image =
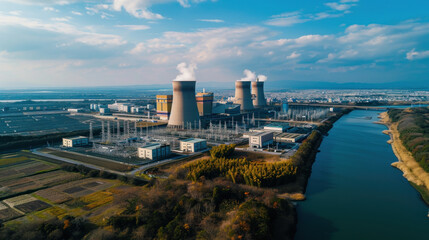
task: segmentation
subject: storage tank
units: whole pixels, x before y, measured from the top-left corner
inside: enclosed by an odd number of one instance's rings
[[[168,127],[182,127],[186,128],[190,125],[194,127],[199,124],[199,114],[196,101],[195,93],[195,89],[196,81],[173,81],[173,100],[170,117],[168,123]]]
[[[240,110],[243,111],[248,111],[253,109],[252,99],[250,87],[251,83],[250,81],[236,81],[235,86],[235,98],[234,103],[239,104],[241,105]]]
[[[264,82],[262,81],[258,81],[258,78],[257,81],[253,82],[252,83],[252,95],[254,95],[253,104],[255,108],[260,108],[266,106],[266,100],[264,94]]]

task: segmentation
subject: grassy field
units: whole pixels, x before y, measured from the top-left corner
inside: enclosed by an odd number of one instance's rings
[[[93,165],[105,168],[112,170],[123,172],[128,172],[135,168],[132,166],[126,165],[118,162],[118,163],[111,161],[107,160],[103,160],[99,158],[89,156],[85,156],[78,154],[67,152],[59,151],[51,149],[43,149],[42,152],[64,158],[69,159],[76,161]]]

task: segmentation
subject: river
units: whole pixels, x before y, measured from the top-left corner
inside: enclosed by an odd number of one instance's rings
[[[402,172],[389,165],[397,160],[390,145],[386,143],[390,137],[381,132],[388,128],[383,125],[374,124],[380,112],[376,111],[355,110],[337,121],[327,137],[323,140],[316,158],[306,192],[307,200],[299,203],[297,208],[298,212],[297,240],[312,239],[358,239],[362,240],[375,239],[429,239],[429,227],[428,208],[416,191],[402,176]]]

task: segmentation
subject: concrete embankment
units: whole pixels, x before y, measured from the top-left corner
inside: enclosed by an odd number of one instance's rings
[[[395,167],[403,172],[403,175],[408,181],[413,183],[419,187],[425,188],[429,192],[429,173],[424,170],[414,158],[411,153],[407,150],[400,139],[400,135],[397,128],[398,123],[392,123],[389,118],[387,111],[380,114],[381,122],[388,126],[389,130],[382,131],[383,133],[388,134],[391,138],[388,142],[392,147],[394,153],[398,159],[398,161],[391,164],[394,168]]]

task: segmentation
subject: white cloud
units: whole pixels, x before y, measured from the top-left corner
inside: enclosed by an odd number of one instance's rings
[[[224,21],[225,20],[217,19],[199,19],[198,21],[204,22],[219,23],[223,23]]]
[[[69,22],[69,19],[67,18],[51,18],[52,21],[63,22]]]
[[[22,11],[10,11],[9,14],[13,15],[18,16],[22,15]]]
[[[58,12],[60,11],[52,7],[44,7],[43,10],[45,11]]]
[[[75,41],[83,43],[89,45],[122,45],[126,43],[120,36],[109,34],[104,34],[92,32],[87,32],[79,30],[74,26],[70,24],[61,22],[55,23],[45,23],[35,19],[29,19],[21,17],[4,15],[0,14],[0,25],[19,26],[25,27],[30,29],[34,29],[52,32],[68,35],[75,37]]]
[[[259,27],[245,27],[241,28],[227,28],[205,29],[201,29],[194,32],[166,32],[159,38],[150,39],[144,42],[138,43],[130,53],[147,57],[147,53],[158,54],[158,53],[169,56],[169,61],[178,61],[186,59],[190,62],[194,62],[199,63],[222,59],[228,59],[234,57],[243,57],[250,53],[245,50],[247,45],[255,41],[265,40],[270,33],[265,33],[266,29]]]
[[[335,10],[340,11],[345,11],[349,9],[353,6],[355,5],[353,4],[342,4],[335,2],[328,2],[330,3],[326,3],[325,5]]]
[[[186,0],[114,0],[110,8],[115,11],[120,11],[124,10],[135,17],[140,18],[152,20],[163,19],[165,18],[161,14],[155,13],[150,10],[150,7],[157,4],[162,4],[172,2],[177,2],[183,7],[187,8],[191,6],[190,2],[198,3],[206,0],[192,0],[194,1]]]
[[[184,62],[181,62],[183,63],[178,64],[176,68],[180,73],[179,76],[178,74],[174,80],[175,81],[194,81],[196,80],[195,73],[196,68],[197,70],[197,65],[194,63],[192,63],[188,65]]]
[[[287,13],[284,13],[279,15],[275,15],[271,17],[273,18],[265,22],[265,24],[273,26],[279,26],[283,27],[287,26],[291,26],[298,23],[303,23],[311,20],[307,18],[306,19],[302,18],[301,14],[298,12],[291,12]]]
[[[247,69],[246,68],[243,72],[245,76],[245,77],[242,78],[238,81],[254,81],[256,78],[256,74],[253,72]]]
[[[419,52],[415,51],[415,49],[410,50],[412,51],[407,52],[406,57],[406,59],[411,60],[409,61],[415,60],[427,58],[429,58],[429,50],[427,51],[423,51]]]
[[[84,15],[80,12],[74,11],[70,12],[75,15],[81,16]]]
[[[150,27],[146,25],[115,25],[115,27],[125,28],[126,29],[136,31],[141,30],[145,30],[150,29]]]
[[[299,58],[301,55],[302,54],[300,54],[295,51],[293,52],[288,56],[286,58],[290,60]]]

